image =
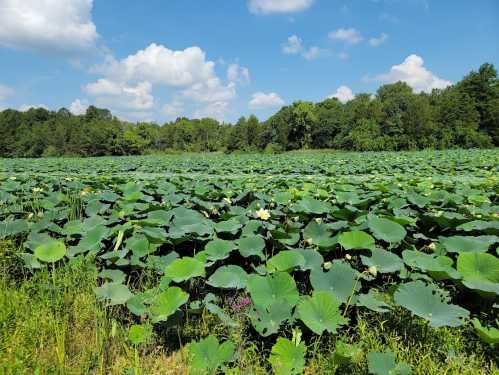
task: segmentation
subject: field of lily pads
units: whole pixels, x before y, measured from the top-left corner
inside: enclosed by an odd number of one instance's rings
[[[499,149],[390,153],[293,153],[274,155],[185,155],[74,159],[0,160],[0,262],[2,275],[0,309],[0,373],[172,373],[378,374],[493,374],[498,372],[499,314]],[[74,347],[71,328],[83,318],[81,310],[94,304],[86,329],[93,332],[89,341],[99,352],[87,354],[84,368],[78,360],[85,352]],[[27,316],[48,321],[45,336],[23,340],[43,328],[27,329]],[[42,313],[33,308],[22,317],[18,309],[29,303],[44,305]],[[119,358],[124,359],[122,368],[114,368]],[[52,347],[46,354],[40,347]]]

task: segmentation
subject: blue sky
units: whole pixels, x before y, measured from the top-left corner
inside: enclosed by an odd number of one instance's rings
[[[22,0],[0,0],[0,108],[26,109],[33,105],[55,109],[66,107],[79,114],[90,104],[109,108],[122,119],[165,122],[180,116],[198,117],[209,116],[233,122],[240,116],[253,113],[264,120],[281,106],[300,99],[318,101],[333,95],[346,102],[359,92],[375,92],[379,85],[399,80],[406,81],[416,92],[445,87],[486,61],[499,66],[499,0],[226,0]]]

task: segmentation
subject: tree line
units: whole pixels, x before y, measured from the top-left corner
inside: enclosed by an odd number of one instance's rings
[[[22,112],[10,109],[0,112],[0,157],[88,156],[129,155],[181,151],[204,152],[220,151],[273,152],[302,149],[333,149],[363,151],[437,149],[454,148],[483,148],[499,146],[499,81],[496,69],[490,64],[484,64],[476,71],[472,71],[457,83],[444,89],[415,94],[405,82],[382,85],[375,94],[357,94],[353,100],[343,103],[335,99],[327,99],[318,103],[299,101],[282,108],[265,122],[261,122],[254,116],[240,118],[235,124],[221,123],[211,118],[197,119],[180,118],[161,126],[154,123],[131,123],[119,120],[108,110],[90,106],[85,114],[76,116],[64,108],[54,111],[38,108]]]

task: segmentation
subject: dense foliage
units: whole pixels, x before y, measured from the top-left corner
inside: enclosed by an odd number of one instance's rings
[[[75,116],[65,109],[53,112],[38,108],[23,113],[13,110],[6,110],[0,113],[0,157],[13,157],[131,155],[171,151],[273,151],[329,148],[360,151],[436,149],[455,148],[485,148],[499,145],[499,80],[495,68],[489,64],[483,64],[478,71],[473,71],[456,84],[443,90],[434,90],[429,94],[425,93],[415,94],[407,84],[400,82],[381,86],[375,96],[368,94],[360,94],[344,105],[336,99],[327,99],[319,103],[297,102],[283,108],[263,123],[254,116],[242,118],[234,125],[222,123],[208,118],[193,120],[181,118],[161,126],[151,123],[132,124],[118,120],[107,110],[90,107],[84,115]]]
[[[242,327],[247,336],[272,346],[269,362],[276,374],[302,374],[313,339],[345,333],[361,311],[383,315],[391,312],[423,321],[428,327],[470,327],[486,346],[498,343],[497,315],[499,288],[498,150],[486,150],[404,153],[245,155],[233,156],[213,155],[83,159],[4,160],[0,172],[0,238],[15,242],[26,271],[36,274],[47,267],[55,275],[61,266],[85,260],[93,262],[100,272],[95,294],[108,307],[120,308],[116,319],[132,322],[129,339],[138,346],[152,335],[165,336],[172,331],[176,334],[187,317],[198,314],[218,318],[220,327]],[[212,373],[232,367],[237,358],[234,342],[209,336],[187,346],[192,373]],[[367,353],[370,372],[377,374],[411,373],[407,363],[397,363],[393,353]],[[349,362],[349,353],[338,340],[337,354]]]

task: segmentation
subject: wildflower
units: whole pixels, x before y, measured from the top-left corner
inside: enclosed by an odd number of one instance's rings
[[[230,205],[231,203],[232,205],[232,200],[230,198],[224,197],[223,200]]]
[[[8,179],[12,180],[16,180],[17,178],[14,176],[12,176]]]
[[[430,243],[432,244],[428,245],[428,248],[432,250],[433,252],[436,248],[436,244],[434,243]]]
[[[28,220],[32,219],[34,215],[35,214],[31,212],[31,213],[28,214]]]
[[[368,274],[369,272],[372,276],[376,277],[378,271],[376,266],[370,266],[368,269]]]
[[[332,267],[332,263],[330,262],[325,262],[324,265],[324,269],[328,270]]]
[[[345,257],[347,260],[351,260],[352,258],[353,257],[349,254],[346,254]]]
[[[261,208],[259,210],[255,212],[255,217],[260,219],[263,220],[267,220],[270,218],[270,214],[268,210]]]
[[[43,192],[43,189],[38,187],[36,187],[31,190],[35,193]]]
[[[231,306],[234,311],[240,311],[244,309],[249,305],[251,304],[251,299],[248,297],[242,297],[237,301],[232,304],[232,306]]]

